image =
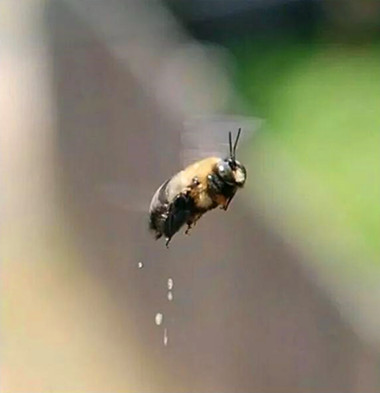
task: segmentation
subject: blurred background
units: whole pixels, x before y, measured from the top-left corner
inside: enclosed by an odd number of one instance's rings
[[[1,217],[1,392],[316,392],[380,392],[380,176],[380,3],[375,0],[206,0],[136,1],[122,0],[3,0],[0,5]],[[202,219],[189,237],[178,234],[167,251],[162,242],[154,242],[146,229],[148,202],[159,184],[182,167],[184,125],[195,116],[207,120],[192,132],[212,143],[207,119],[219,119],[221,135],[242,125],[249,131],[252,116],[265,120],[252,137],[242,144],[238,158],[246,164],[249,176],[246,189],[237,196],[226,214],[215,211]]]

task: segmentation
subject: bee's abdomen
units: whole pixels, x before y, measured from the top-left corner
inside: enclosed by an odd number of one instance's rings
[[[158,239],[164,234],[164,227],[167,216],[168,211],[168,207],[166,206],[161,207],[163,208],[158,208],[150,212],[149,217],[149,228],[153,233],[154,231],[155,238]]]
[[[166,238],[170,239],[191,217],[195,210],[194,199],[187,193],[180,193],[171,200],[168,200],[167,194],[169,194],[167,188],[171,187],[169,179],[158,189],[152,199],[149,212],[149,227],[154,233],[157,240],[164,235]]]
[[[150,205],[149,212],[149,226],[150,230],[154,232],[156,239],[160,238],[164,232],[164,224],[166,219],[168,215],[169,207],[169,203],[167,199],[167,195],[166,188],[170,180],[169,179],[159,187],[153,197]]]

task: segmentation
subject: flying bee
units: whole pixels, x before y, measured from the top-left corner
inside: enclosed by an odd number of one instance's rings
[[[185,120],[179,132],[179,141],[176,152],[183,170],[172,177],[160,186],[152,199],[151,186],[152,177],[146,179],[140,176],[138,186],[136,187],[136,172],[139,167],[127,166],[123,180],[110,178],[106,183],[96,184],[94,191],[98,197],[109,205],[122,209],[133,219],[137,219],[137,227],[132,228],[134,232],[138,233],[137,237],[144,245],[145,250],[148,232],[147,226],[151,226],[151,230],[156,238],[165,237],[168,245],[172,236],[187,224],[186,233],[204,213],[218,206],[226,210],[237,190],[243,186],[246,179],[247,173],[243,166],[236,160],[236,151],[238,143],[248,145],[252,139],[253,134],[263,126],[265,120],[254,117],[250,117],[216,114],[217,115],[193,116]],[[240,127],[245,131],[239,131],[234,142],[232,136],[228,131]],[[223,159],[225,153],[229,149],[228,158]],[[147,221],[147,208],[151,202]],[[170,212],[172,222],[167,221]],[[131,150],[127,154],[136,154]],[[176,157],[171,155],[171,160]]]
[[[233,145],[232,142],[232,135],[229,131],[229,157],[223,158],[214,156],[205,158],[190,165],[164,182],[156,191],[151,201],[149,211],[149,226],[156,239],[165,236],[167,248],[172,238],[184,225],[187,225],[186,235],[190,230],[205,213],[218,207],[226,211],[238,189],[244,186],[247,176],[246,168],[236,159],[236,150],[241,132],[240,127]]]

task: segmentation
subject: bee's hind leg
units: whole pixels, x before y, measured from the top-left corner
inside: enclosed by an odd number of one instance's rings
[[[190,230],[194,227],[201,216],[202,215],[198,215],[194,217],[186,223],[187,225],[187,230],[186,228],[185,234],[188,235],[190,234]]]
[[[190,195],[186,194],[179,194],[175,199],[171,205],[168,214],[166,221],[165,219],[164,229],[163,231],[166,238],[166,248],[174,234],[178,232],[183,225],[189,222],[191,216],[191,212],[193,208],[194,202]]]
[[[185,234],[188,235],[190,235],[190,231],[192,228],[193,224],[191,223],[187,223],[187,229],[185,230]]]

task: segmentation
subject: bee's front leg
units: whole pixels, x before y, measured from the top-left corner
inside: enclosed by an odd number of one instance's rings
[[[235,194],[235,193],[229,197],[225,202],[225,203],[221,205],[221,209],[224,209],[222,210],[227,211],[228,208]]]
[[[228,209],[229,201],[230,200],[226,200],[223,204],[220,205],[220,209],[226,211]]]

